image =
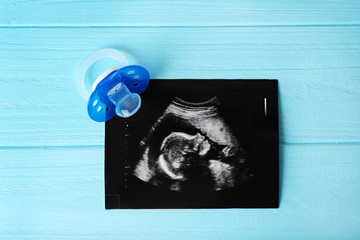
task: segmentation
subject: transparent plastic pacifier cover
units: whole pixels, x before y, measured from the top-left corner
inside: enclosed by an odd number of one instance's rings
[[[92,53],[83,60],[80,65],[76,73],[76,87],[78,92],[84,99],[88,100],[91,94],[86,88],[85,85],[85,77],[86,73],[91,66],[96,62],[102,59],[113,59],[119,62],[120,66],[125,67],[123,66],[128,66],[129,64],[125,56],[120,52],[114,49],[111,49],[107,48],[105,49],[101,49],[96,51]]]

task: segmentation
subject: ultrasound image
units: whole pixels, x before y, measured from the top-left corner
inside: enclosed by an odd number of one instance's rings
[[[277,80],[215,80],[167,79],[157,80],[152,79],[146,91],[141,94],[142,105],[138,112],[130,118],[115,117],[105,123],[105,209],[141,209],[218,208],[275,208],[279,206],[279,165]]]
[[[197,103],[188,102],[178,98],[172,101],[160,118],[155,123],[140,143],[141,157],[134,170],[134,175],[140,179],[153,185],[175,191],[200,190],[198,191],[211,190],[216,191],[233,187],[237,184],[247,179],[250,175],[247,169],[244,167],[246,160],[243,149],[232,132],[230,127],[223,119],[218,110],[221,105],[219,98],[215,97],[205,102]]]

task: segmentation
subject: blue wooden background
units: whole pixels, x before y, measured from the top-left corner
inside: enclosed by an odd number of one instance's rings
[[[313,0],[255,0],[239,1],[233,0],[131,1],[57,0],[9,1],[1,0],[0,5],[0,239],[84,239],[165,240],[202,239],[360,239],[360,2],[356,0],[335,0],[331,1]],[[103,164],[104,142],[104,124],[93,123],[86,114],[86,101],[80,97],[75,88],[75,73],[81,59],[93,51],[104,47],[117,48],[126,54],[130,62],[140,64],[148,68],[153,78],[279,78],[280,108],[281,200],[280,209],[164,210],[104,210],[104,177]]]

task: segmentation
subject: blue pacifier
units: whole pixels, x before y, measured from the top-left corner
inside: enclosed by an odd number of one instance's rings
[[[93,86],[92,92],[89,97],[84,85],[84,78],[87,70],[92,64],[101,59],[106,58],[112,58],[119,61],[124,65],[127,65],[126,58],[119,52],[113,49],[103,49],[95,52],[85,59],[78,72],[78,76],[77,87],[79,92],[84,98],[88,98],[88,114],[94,121],[101,122],[112,119],[116,115],[125,118],[127,118],[135,114],[139,109],[141,105],[141,99],[139,95],[141,93],[147,88],[150,78],[149,72],[143,67],[135,65],[130,65],[119,69],[117,68],[113,68],[102,74],[95,82]]]

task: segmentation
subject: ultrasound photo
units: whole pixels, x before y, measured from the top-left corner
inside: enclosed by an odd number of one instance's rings
[[[141,95],[142,105],[139,111],[133,116],[127,119],[116,117],[106,123],[105,142],[105,209],[194,208],[277,208],[279,204],[278,101],[277,80],[177,80],[151,80],[148,89]]]

